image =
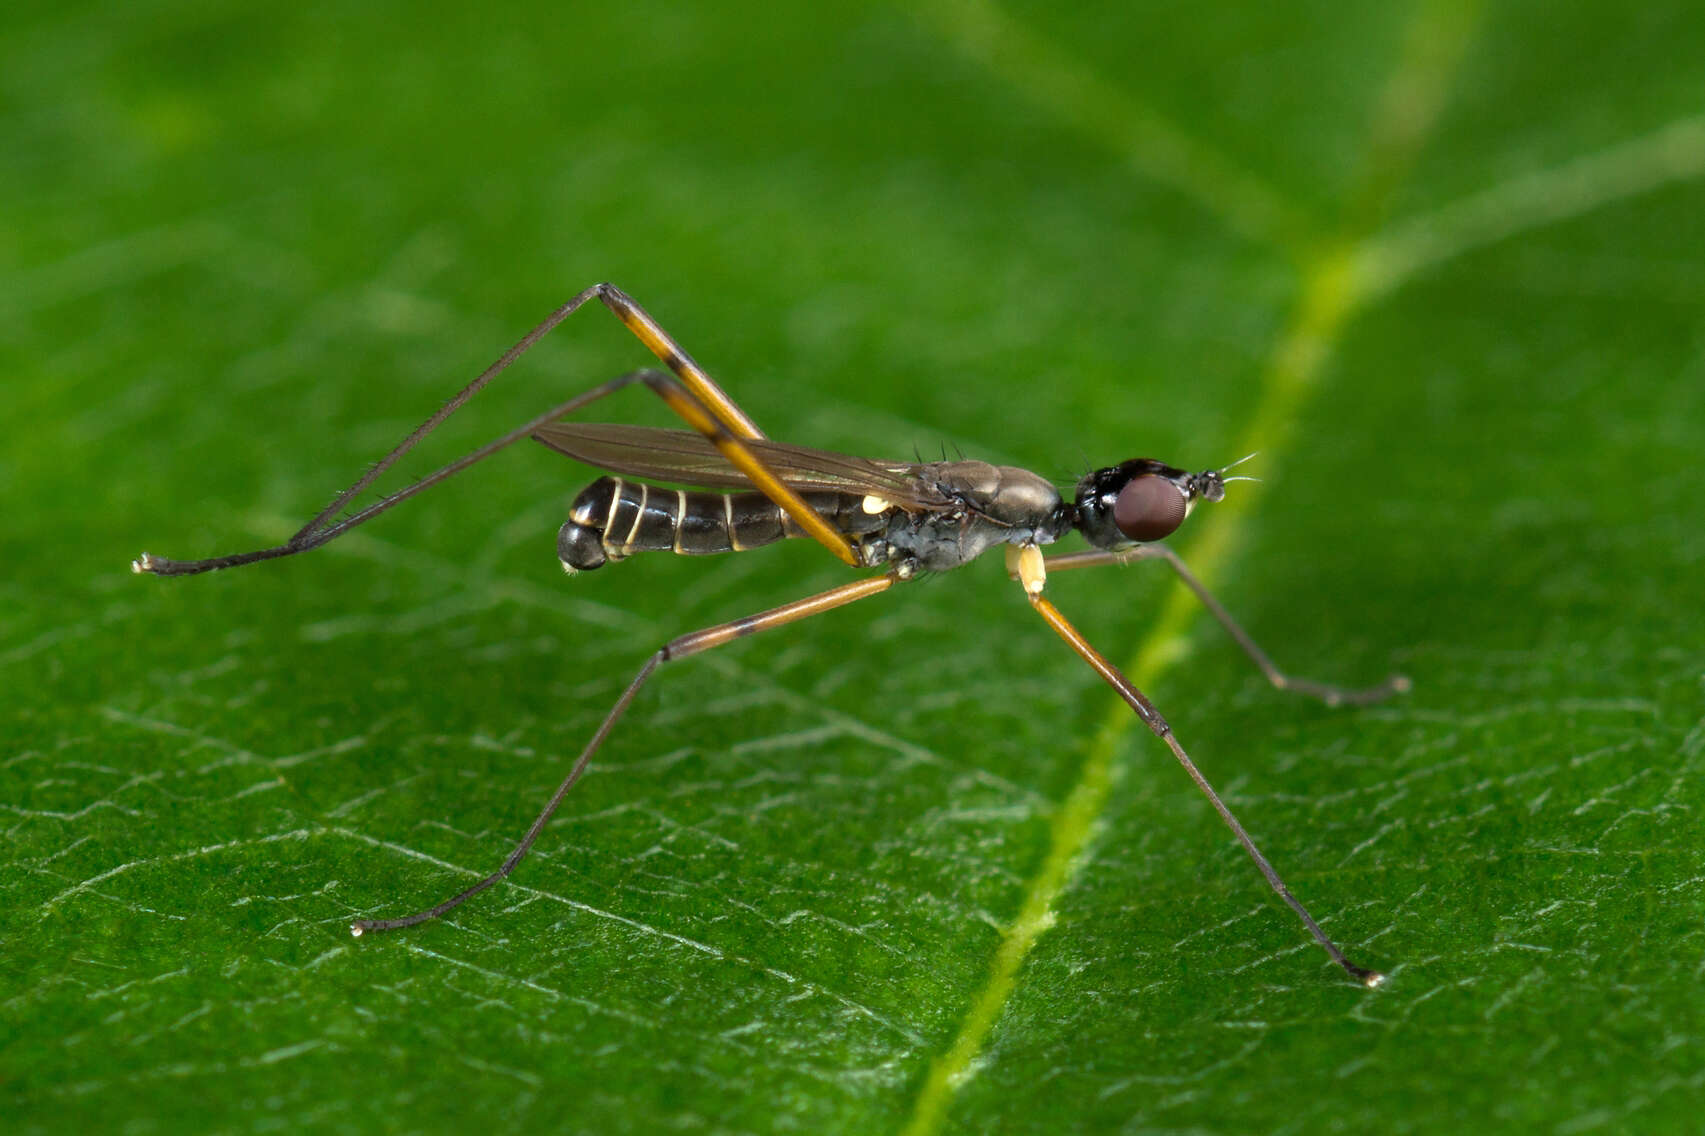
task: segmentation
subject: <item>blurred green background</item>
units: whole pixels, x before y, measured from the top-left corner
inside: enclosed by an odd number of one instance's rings
[[[10,1131],[1049,1131],[1657,1131],[1693,1128],[1704,1103],[1701,555],[1705,378],[1705,21],[1694,4],[1056,5],[975,1],[785,9],[756,5],[55,5],[23,0],[0,18],[0,342],[6,373],[0,475],[0,804],[5,816],[0,1089]],[[1090,637],[1138,675],[1294,888],[1354,956],[1393,975],[1375,992],[1345,982],[1277,902],[1165,752],[1032,614],[992,562],[664,671],[515,878],[436,926],[354,942],[351,917],[403,914],[460,888],[500,860],[635,666],[666,637],[844,581],[846,570],[804,544],[705,561],[654,556],[565,581],[552,534],[588,471],[520,447],[315,555],[182,581],[132,577],[133,555],[204,556],[279,541],[555,304],[602,278],[635,294],[776,438],[886,457],[954,447],[1061,479],[1138,454],[1200,468],[1261,451],[1227,503],[1197,515],[1178,542],[1284,666],[1331,682],[1413,675],[1407,699],[1340,711],[1276,695],[1154,566],[1057,576],[1049,591]],[[393,486],[648,357],[610,317],[590,309],[572,319],[392,476]],[[594,417],[666,424],[662,410],[632,393]]]

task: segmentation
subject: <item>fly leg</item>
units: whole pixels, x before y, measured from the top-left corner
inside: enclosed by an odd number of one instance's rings
[[[612,285],[598,283],[562,305],[432,415],[282,545],[200,560],[179,561],[143,553],[132,564],[133,571],[164,576],[188,575],[292,555],[314,549],[532,434],[539,428],[637,382],[651,389],[693,428],[708,438],[732,465],[789,514],[799,527],[850,566],[861,566],[850,543],[753,454],[743,441],[764,437],[758,427],[637,303]],[[619,376],[568,400],[462,458],[348,516],[338,517],[348,504],[553,328],[595,297],[668,366],[672,375],[648,369]]]
[[[1034,609],[1064,641],[1125,700],[1149,729],[1168,746],[1176,759],[1235,836],[1273,890],[1299,917],[1313,938],[1344,971],[1369,988],[1383,983],[1385,975],[1352,963],[1326,934],[1301,902],[1293,894],[1178,741],[1169,724],[1152,702],[1115,666],[1098,652],[1043,594],[1048,564],[1037,546],[1027,544],[1012,557],[1012,567]]]
[[[1163,544],[1152,543],[1117,551],[1091,550],[1045,557],[1046,570],[1056,572],[1077,568],[1129,563],[1149,559],[1163,559],[1221,625],[1275,688],[1319,699],[1330,706],[1370,704],[1409,690],[1412,684],[1407,676],[1394,674],[1378,685],[1365,688],[1341,687],[1292,676],[1282,671],[1172,549]]]
[[[439,917],[506,877],[526,856],[570,789],[578,780],[648,678],[664,663],[696,655],[732,641],[820,614],[885,591],[903,577],[896,570],[885,575],[863,579],[750,616],[731,621],[677,637],[658,650],[641,667],[613,705],[561,783],[523,837],[496,871],[449,899],[431,908],[401,918],[357,921],[350,926],[353,935],[404,928]]]

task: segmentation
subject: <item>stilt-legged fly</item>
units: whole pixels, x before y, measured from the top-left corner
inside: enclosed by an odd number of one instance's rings
[[[1008,571],[1041,618],[1122,697],[1172,753],[1236,837],[1276,894],[1298,915],[1316,942],[1351,976],[1372,987],[1384,976],[1350,962],[1291,892],[1196,766],[1151,701],[1095,649],[1043,594],[1047,572],[1155,558],[1166,561],[1276,687],[1339,704],[1372,702],[1408,688],[1402,676],[1358,691],[1298,680],[1281,672],[1171,550],[1157,543],[1174,532],[1197,504],[1223,499],[1224,469],[1190,473],[1153,459],[1133,459],[1083,477],[1069,502],[1036,473],[977,461],[881,462],[772,441],[641,307],[609,283],[586,289],[557,309],[281,546],[200,560],[178,561],[141,554],[132,570],[164,576],[187,575],[292,555],[320,546],[521,439],[529,438],[607,472],[575,498],[558,538],[558,556],[568,573],[590,570],[647,549],[699,554],[744,550],[794,536],[814,539],[850,566],[881,573],[671,640],[640,667],[525,835],[495,872],[435,907],[401,918],[357,921],[353,935],[407,927],[438,917],[507,876],[521,861],[646,680],[660,665],[876,595],[919,574],[958,568],[994,546],[1005,546]],[[596,297],[669,368],[637,370],[592,388],[400,491],[344,517],[345,506],[551,329]],[[564,422],[563,418],[634,383],[648,387],[691,427],[690,431]],[[1040,550],[1076,529],[1093,547],[1058,557]],[[663,489],[651,479],[694,488]]]

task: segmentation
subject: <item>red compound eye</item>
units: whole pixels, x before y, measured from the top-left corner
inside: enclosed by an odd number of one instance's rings
[[[1186,515],[1186,496],[1169,480],[1152,474],[1134,478],[1121,489],[1116,498],[1113,511],[1115,525],[1128,539],[1139,542],[1150,542],[1162,539],[1177,530]]]

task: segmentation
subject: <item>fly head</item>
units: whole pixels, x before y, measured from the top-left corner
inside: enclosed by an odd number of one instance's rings
[[[1153,459],[1133,459],[1116,466],[1098,470],[1079,481],[1076,491],[1077,527],[1094,547],[1106,549],[1161,540],[1175,532],[1199,501],[1217,502],[1224,498],[1224,479],[1221,471],[1211,470],[1193,474]]]

